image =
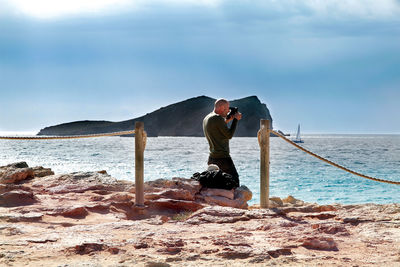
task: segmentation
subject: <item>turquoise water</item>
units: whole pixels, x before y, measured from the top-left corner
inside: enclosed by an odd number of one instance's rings
[[[270,195],[282,197],[290,195],[309,202],[328,203],[387,203],[400,202],[400,186],[375,182],[352,175],[325,163],[297,149],[279,138],[271,138]],[[0,140],[0,166],[19,161],[25,161],[31,166],[39,165],[52,168],[56,173],[66,173],[78,171],[86,171],[105,170],[115,178],[134,181],[134,138],[103,137],[88,139],[29,141]],[[379,178],[400,181],[400,135],[304,135],[304,147],[318,154],[355,171]],[[160,178],[184,177],[189,178],[193,173],[205,170],[208,153],[208,145],[205,138],[193,137],[160,137],[156,138],[148,138],[145,154],[145,180],[152,180]],[[256,138],[244,138],[234,137],[231,142],[231,154],[240,175],[241,183],[246,185],[254,192],[251,204],[259,203],[259,146]]]

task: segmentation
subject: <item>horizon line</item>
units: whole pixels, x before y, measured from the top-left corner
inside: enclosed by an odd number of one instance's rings
[[[311,135],[311,136],[316,135],[400,135],[400,133],[398,132],[373,132],[375,133],[367,132],[345,132],[347,133],[339,132],[304,132],[300,135],[304,136]],[[22,136],[31,135],[36,135],[41,131],[35,131],[29,130],[31,131],[0,131],[0,136],[4,136],[11,135],[13,136],[18,135],[24,135]],[[296,134],[295,132],[291,133],[292,132],[286,132],[282,131],[286,134],[290,134],[290,136],[295,136]],[[189,136],[159,136],[162,137],[191,137]]]

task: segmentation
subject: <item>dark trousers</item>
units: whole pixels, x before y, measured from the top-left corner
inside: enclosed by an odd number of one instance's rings
[[[237,179],[239,185],[239,175],[231,158],[232,157],[222,158],[213,158],[209,157],[208,160],[208,165],[213,164],[217,165],[222,171],[231,175],[232,175],[233,178]]]

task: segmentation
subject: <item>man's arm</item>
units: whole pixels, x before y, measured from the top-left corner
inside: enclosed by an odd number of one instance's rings
[[[220,125],[220,127],[219,128],[222,135],[227,138],[230,139],[232,138],[235,132],[237,126],[238,120],[242,119],[241,118],[241,114],[239,113],[238,113],[234,115],[233,120],[230,128],[228,128],[227,124],[227,120],[225,120],[225,123]],[[232,119],[229,119],[228,122],[232,120]]]

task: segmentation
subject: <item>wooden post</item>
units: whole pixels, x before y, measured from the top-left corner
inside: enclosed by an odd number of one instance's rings
[[[260,208],[269,208],[269,161],[270,145],[269,147],[270,139],[270,124],[269,120],[262,119],[260,122],[260,132],[259,136],[260,150]]]
[[[143,140],[144,122],[135,122],[135,206],[144,206],[144,145]]]

